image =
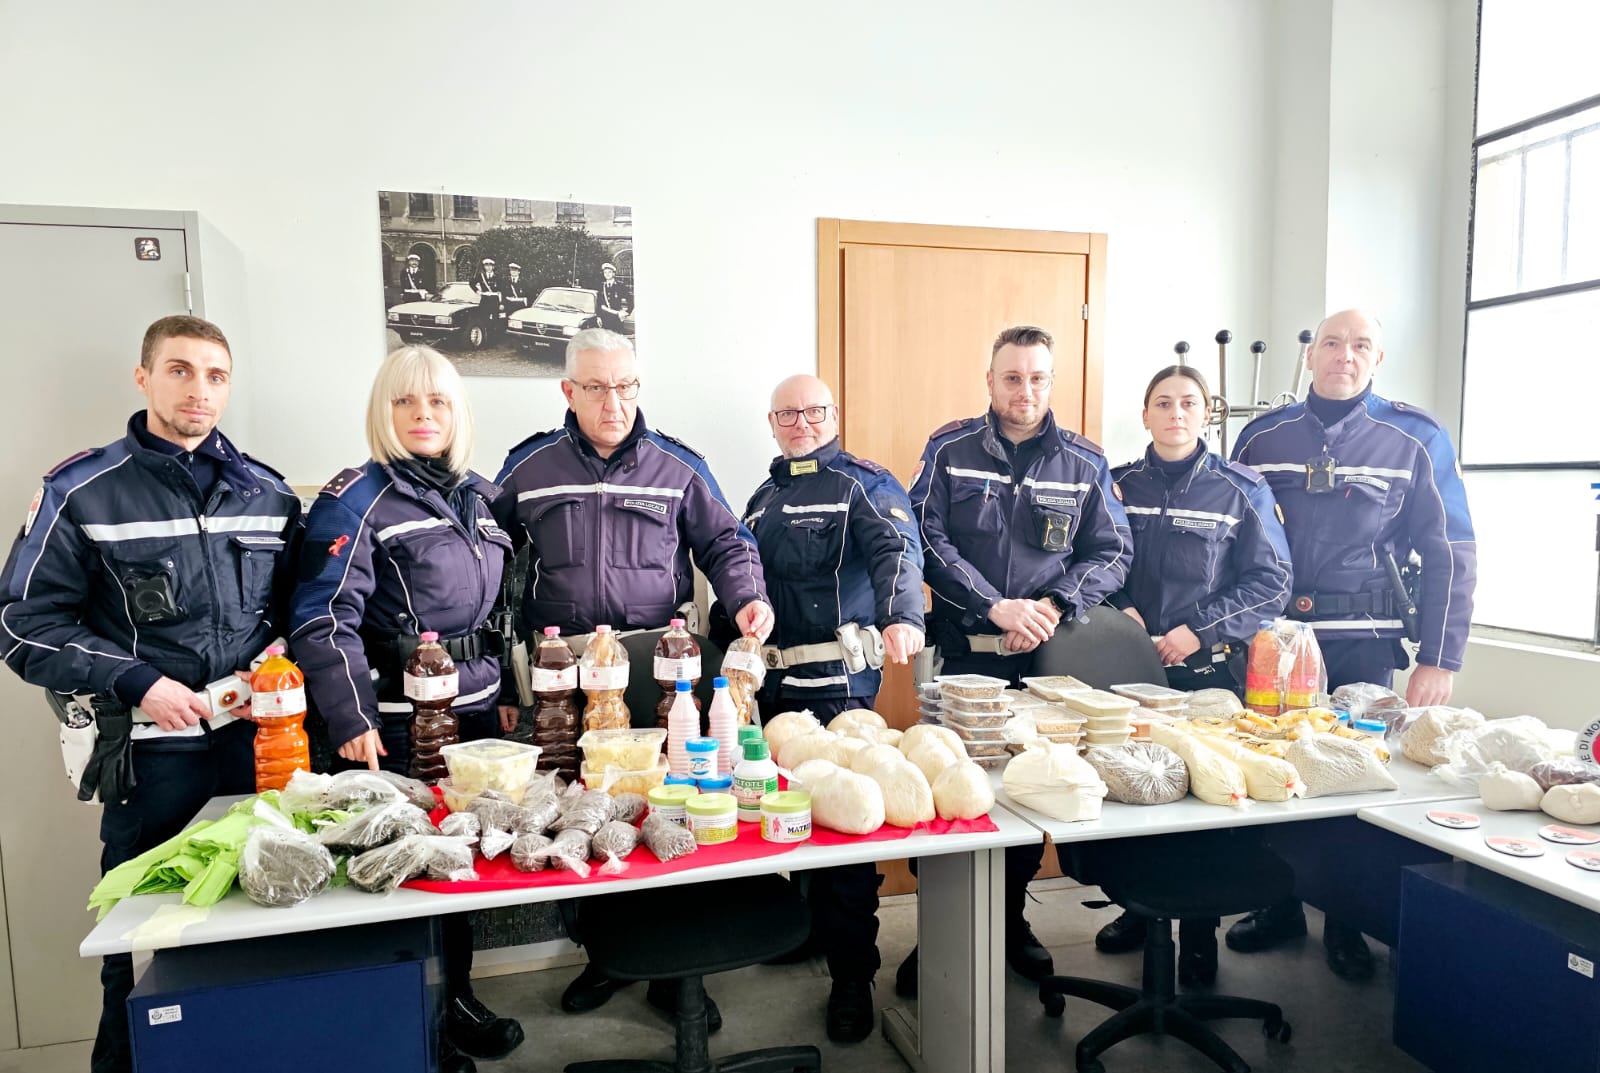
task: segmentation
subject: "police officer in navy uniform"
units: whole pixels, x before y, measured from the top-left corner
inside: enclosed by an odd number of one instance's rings
[[[1061,621],[1075,619],[1124,586],[1132,547],[1128,526],[1102,452],[1090,441],[1057,425],[1048,405],[1053,375],[1052,337],[1040,327],[1016,326],[1003,330],[994,342],[987,379],[991,407],[983,416],[948,423],[933,434],[919,462],[910,495],[923,542],[925,577],[933,593],[929,631],[944,660],[944,673],[984,673],[1017,684],[1030,668],[1034,650],[1052,636]],[[1053,963],[1022,915],[1027,886],[1042,860],[1043,844],[1007,850],[1007,960],[1029,980],[1052,974]],[[897,989],[904,993],[915,989],[915,952],[897,973]]]
[[[409,254],[406,259],[406,268],[402,271],[399,282],[402,302],[426,301],[432,295],[421,271],[421,260],[419,254]]]
[[[490,513],[497,487],[468,469],[473,439],[473,421],[454,365],[429,347],[404,347],[389,354],[375,378],[366,415],[370,461],[336,475],[318,496],[308,516],[306,545],[292,607],[292,650],[343,766],[408,773],[413,709],[403,692],[403,669],[422,632],[435,631],[456,663],[460,688],[453,705],[462,742],[497,736],[507,727],[495,705],[501,691],[503,639],[490,625],[512,543]],[[471,987],[472,935],[467,913],[442,917],[446,995],[444,1067],[456,1073],[474,1068],[470,1059],[450,1052],[448,1044],[474,1057],[501,1058],[521,1043],[524,1034],[517,1021],[497,1017],[475,998]]]
[[[527,309],[531,301],[527,286],[521,280],[521,265],[512,261],[508,266],[508,278],[504,284],[501,293],[504,318],[508,320],[511,315],[521,310]]]
[[[502,324],[502,281],[496,273],[496,263],[493,258],[486,257],[481,260],[480,270],[473,279],[472,286],[479,296],[479,309],[486,333],[498,333]]]
[[[607,624],[619,631],[663,629],[694,596],[694,566],[705,573],[742,634],[765,641],[774,622],[755,541],[728,504],[703,457],[683,443],[648,426],[638,405],[641,382],[632,341],[604,328],[588,328],[568,340],[562,391],[569,408],[564,427],[535,435],[512,449],[499,476],[495,515],[518,543],[530,545],[531,555],[519,612],[520,634],[531,637],[553,624],[579,648],[597,624]],[[612,980],[591,963],[564,991],[560,1004],[567,1013],[585,1012],[602,1006],[624,982]],[[647,999],[661,1009],[675,1011],[676,993],[669,980],[651,981]],[[721,1014],[708,997],[707,1020],[712,1032],[721,1026]]]
[[[1401,637],[1418,642],[1417,665],[1407,684],[1406,701],[1415,707],[1447,703],[1463,660],[1471,618],[1476,572],[1475,540],[1465,491],[1449,434],[1435,419],[1413,406],[1380,397],[1372,391],[1372,377],[1385,358],[1379,320],[1357,309],[1331,314],[1319,325],[1306,359],[1313,383],[1306,401],[1276,409],[1251,421],[1239,438],[1234,457],[1262,474],[1272,487],[1284,516],[1296,577],[1288,614],[1312,623],[1324,655],[1330,690],[1355,681],[1390,686],[1394,671],[1409,665]],[[1285,838],[1274,846],[1296,866],[1298,886],[1308,899],[1328,906],[1323,936],[1329,965],[1341,977],[1358,980],[1372,976],[1374,962],[1359,929],[1339,916],[1341,896],[1315,891],[1317,861],[1295,860]],[[1254,913],[1229,929],[1228,946],[1246,952],[1265,949],[1307,930],[1298,901]],[[1397,590],[1397,576],[1414,552],[1420,557],[1420,594]],[[1346,825],[1344,833],[1356,839],[1365,825]]]
[[[884,467],[845,452],[839,446],[837,410],[829,387],[813,375],[796,375],[781,382],[772,395],[769,424],[782,453],[748,503],[743,519],[756,536],[776,620],[767,654],[768,673],[760,703],[769,712],[806,709],[825,723],[843,711],[874,706],[884,660],[905,664],[924,646],[921,550],[906,492]],[[876,944],[879,876],[872,862],[811,871],[808,898],[813,920],[812,945],[826,955],[833,982],[825,1016],[828,1036],[836,1042],[859,1042],[871,1033],[874,1023],[870,985],[881,963]]]
[[[1208,422],[1211,398],[1203,376],[1192,367],[1176,365],[1161,369],[1150,382],[1144,395],[1143,424],[1153,438],[1142,459],[1113,469],[1131,527],[1134,553],[1125,588],[1107,601],[1137,620],[1152,635],[1171,687],[1187,691],[1218,687],[1242,695],[1245,655],[1254,634],[1281,614],[1289,599],[1292,581],[1289,548],[1271,489],[1260,475],[1209,450],[1201,435]],[[1216,921],[1193,920],[1180,923],[1179,983],[1187,987],[1211,985],[1217,972]],[[1095,944],[1104,953],[1121,953],[1144,949],[1147,917],[1126,912],[1096,933]]]
[[[178,835],[212,796],[254,792],[253,729],[247,707],[219,713],[196,692],[247,667],[285,627],[292,557],[301,525],[299,501],[274,470],[246,456],[215,428],[230,397],[232,359],[228,342],[216,325],[188,315],[158,319],[146,331],[134,379],[149,407],[131,417],[123,439],[72,457],[49,473],[0,578],[0,617],[7,664],[25,680],[60,694],[92,694],[100,732],[94,757],[80,784],[80,798],[97,791],[103,804],[101,870],[108,870]],[[134,980],[130,956],[114,954],[102,963],[103,1007],[91,1062],[96,1073],[131,1070],[126,1001]]]

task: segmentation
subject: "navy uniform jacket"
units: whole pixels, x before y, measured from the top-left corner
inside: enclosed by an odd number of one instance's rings
[[[1132,532],[1134,556],[1122,597],[1140,612],[1150,634],[1159,636],[1186,624],[1207,647],[1226,642],[1247,641],[1263,626],[1282,614],[1290,596],[1292,581],[1289,547],[1270,487],[1261,476],[1206,449],[1199,449],[1191,467],[1174,478],[1159,468],[1153,446],[1142,459],[1113,469]]]
[[[1019,482],[1015,481],[992,413],[944,425],[930,438],[919,463],[910,496],[924,545],[926,579],[933,592],[932,619],[966,634],[995,634],[1002,631],[986,618],[990,607],[1002,598],[1053,598],[1066,617],[1076,617],[1123,587],[1132,551],[1127,519],[1115,494],[1109,468],[1098,446],[1060,426],[1048,414],[1041,434],[1043,449]],[[1065,526],[1065,539],[1046,547],[1047,532]],[[938,643],[950,643],[949,630],[943,630]]]
[[[465,504],[460,520],[437,490],[417,486],[401,470],[370,460],[362,467],[343,470],[322,489],[310,512],[298,586],[294,590],[291,619],[293,657],[304,673],[310,695],[326,721],[335,748],[379,726],[379,716],[411,716],[389,641],[433,630],[445,639],[467,636],[483,626],[497,601],[512,541],[489,511],[496,487],[474,473],[451,498]],[[460,690],[452,708],[459,718],[491,710],[501,689],[499,660],[486,655],[457,664]]]
[[[1296,594],[1386,592],[1390,589],[1383,553],[1388,548],[1402,565],[1413,550],[1422,558],[1419,663],[1460,670],[1471,619],[1476,569],[1474,534],[1464,487],[1448,433],[1430,416],[1412,406],[1369,394],[1335,425],[1325,428],[1304,403],[1289,405],[1254,419],[1241,434],[1234,456],[1266,477],[1281,507],[1294,563]],[[1313,620],[1319,640],[1401,637],[1404,632],[1400,619],[1363,614]],[[1310,494],[1306,465],[1325,450],[1334,460],[1332,493]]]
[[[0,640],[7,663],[26,681],[61,692],[109,694],[122,674],[156,671],[194,690],[246,666],[284,627],[294,551],[301,525],[301,504],[275,471],[241,453],[218,431],[206,445],[220,460],[220,480],[203,494],[180,459],[144,447],[132,430],[146,421],[143,410],[132,417],[125,438],[71,458],[50,472],[0,578]]]
[[[642,629],[664,628],[679,607],[694,596],[694,578],[689,555],[709,579],[719,600],[734,614],[754,600],[766,600],[764,581],[754,539],[725,500],[703,457],[673,438],[648,428],[641,411],[629,436],[607,459],[601,459],[581,434],[570,410],[563,428],[535,435],[512,449],[497,480],[502,490],[495,504],[495,515],[518,543],[529,541],[532,551],[520,613],[523,636],[534,637],[547,625],[557,625],[567,634],[591,632],[596,624]]]
[[[906,494],[894,476],[882,467],[843,451],[836,440],[798,459],[779,458],[771,464],[769,479],[756,489],[745,510],[744,523],[755,535],[774,610],[775,626],[768,643],[781,648],[834,641],[836,628],[847,621],[883,629],[900,622],[923,630],[922,553]],[[799,665],[769,676],[785,694],[799,698],[869,697],[878,691],[882,672],[872,668],[850,675],[840,660]]]

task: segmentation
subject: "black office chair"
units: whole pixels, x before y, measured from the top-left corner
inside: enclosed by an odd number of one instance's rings
[[[810,913],[794,885],[774,874],[583,898],[578,910],[578,923],[590,956],[610,977],[625,981],[673,979],[677,985],[676,1060],[672,1062],[637,1059],[583,1061],[566,1066],[567,1073],[815,1073],[821,1069],[820,1053],[815,1046],[783,1046],[749,1051],[714,1060],[709,1057],[703,976],[752,965],[789,951],[804,941],[810,929]]]
[[[653,678],[653,660],[655,648],[664,630],[652,630],[623,638],[623,645],[628,653],[630,664],[629,684],[624,696],[633,727],[653,727],[657,725],[654,709],[661,693]],[[701,649],[702,673],[699,686],[693,691],[700,702],[703,730],[705,725],[704,714],[709,705],[713,690],[713,680],[720,672],[723,653],[721,648],[703,636],[693,634]]]
[[[1033,675],[1072,675],[1094,687],[1104,689],[1114,684],[1142,683],[1165,685],[1168,678],[1147,632],[1127,614],[1103,604],[1087,611],[1087,621],[1064,620],[1050,639],[1039,646],[1034,652]]]
[[[1227,1018],[1260,1018],[1267,1038],[1288,1042],[1292,1031],[1279,1006],[1261,1000],[1214,994],[1176,994],[1172,920],[1216,918],[1250,910],[1287,898],[1293,891],[1293,873],[1277,856],[1262,848],[1257,840],[1228,830],[1136,838],[1073,846],[1071,871],[1086,881],[1098,882],[1109,899],[1148,920],[1140,989],[1099,980],[1051,975],[1040,982],[1040,1000],[1048,1017],[1062,1016],[1065,995],[1082,998],[1119,1011],[1084,1036],[1075,1047],[1077,1073],[1104,1073],[1100,1055],[1122,1040],[1148,1033],[1171,1035],[1190,1044],[1228,1073],[1249,1073],[1249,1065],[1203,1022]]]

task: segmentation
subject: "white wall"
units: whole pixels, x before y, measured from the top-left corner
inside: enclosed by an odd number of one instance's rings
[[[316,483],[363,456],[360,408],[381,350],[375,190],[389,188],[625,203],[635,206],[648,417],[705,452],[732,500],[741,501],[761,478],[772,447],[761,418],[772,383],[815,362],[814,218],[826,216],[1110,233],[1105,439],[1115,461],[1141,450],[1137,394],[1178,337],[1207,338],[1220,325],[1250,338],[1267,332],[1270,177],[1265,158],[1269,9],[1258,2],[1000,3],[978,10],[968,3],[829,3],[797,9],[768,5],[611,3],[593,18],[565,3],[285,3],[256,8],[171,2],[131,6],[11,5],[0,41],[0,99],[27,104],[0,110],[0,201],[197,208],[243,251],[248,262],[253,346],[241,359],[238,401],[256,416],[250,448],[299,482]],[[560,420],[558,387],[545,380],[471,381],[481,429],[478,467],[493,474],[509,445]]]

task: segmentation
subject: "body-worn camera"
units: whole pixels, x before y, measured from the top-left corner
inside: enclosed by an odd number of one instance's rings
[[[122,580],[132,619],[136,625],[149,625],[181,621],[183,617],[182,609],[176,604],[169,578],[164,574],[125,576]]]
[[[1324,450],[1321,454],[1307,463],[1307,492],[1313,494],[1331,493],[1334,489],[1335,459]]]
[[[1040,546],[1045,550],[1062,552],[1070,550],[1072,516],[1061,512],[1047,511],[1040,515]]]

